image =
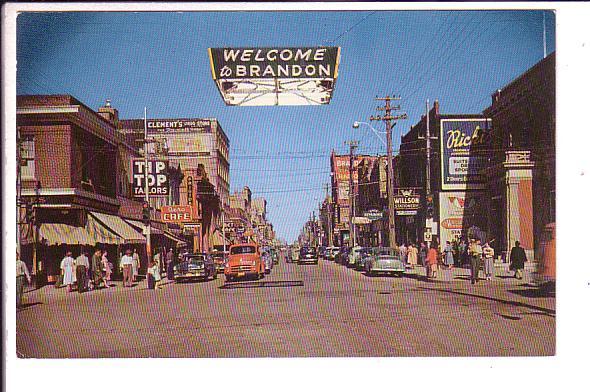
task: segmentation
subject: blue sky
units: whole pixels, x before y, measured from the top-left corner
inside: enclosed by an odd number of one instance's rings
[[[330,11],[326,12],[284,12],[52,13],[25,13],[18,16],[17,51],[17,94],[71,94],[95,110],[109,97],[122,118],[142,118],[144,105],[150,118],[197,117],[217,117],[230,140],[230,177],[232,192],[248,184],[255,197],[265,197],[268,202],[268,214],[280,237],[292,241],[325,194],[324,185],[329,182],[329,156],[332,149],[346,153],[345,140],[356,139],[360,141],[359,153],[385,153],[385,148],[367,127],[352,130],[353,121],[367,121],[378,105],[374,97],[394,94],[402,96],[401,106],[410,117],[395,128],[394,146],[399,145],[400,133],[406,133],[425,110],[425,99],[439,100],[443,113],[479,113],[490,104],[490,95],[543,58],[543,13],[539,11]],[[207,47],[299,47],[297,46],[341,46],[341,62],[333,99],[329,105],[289,107],[229,107],[224,105],[211,77]],[[555,16],[545,11],[548,54],[555,50]],[[383,124],[373,124],[378,129],[383,129]]]

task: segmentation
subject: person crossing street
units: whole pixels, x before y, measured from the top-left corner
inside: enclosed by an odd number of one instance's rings
[[[88,276],[89,262],[86,251],[83,251],[75,260],[76,270],[76,274],[77,288],[79,293],[82,293],[88,290]]]

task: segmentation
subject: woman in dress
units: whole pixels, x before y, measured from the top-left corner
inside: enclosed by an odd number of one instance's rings
[[[432,243],[427,255],[426,259],[427,269],[427,277],[430,278],[436,278],[437,273],[438,259],[438,254],[435,243]]]
[[[447,268],[452,269],[454,266],[454,262],[453,249],[451,245],[450,241],[447,241],[445,247],[443,251],[444,255],[444,262],[447,267]]]
[[[61,271],[63,276],[63,284],[68,286],[68,292],[72,292],[72,284],[76,283],[75,271],[74,273],[75,265],[75,261],[72,257],[72,251],[67,251],[65,256],[62,260],[60,264]]]
[[[418,250],[411,242],[408,248],[408,262],[410,269],[414,269],[417,264],[418,258]]]
[[[108,283],[110,279],[112,271],[109,264],[110,264],[107,257],[107,251],[105,250],[102,255],[101,261],[102,267],[102,271],[104,272],[102,280],[106,288],[110,287],[109,283]]]

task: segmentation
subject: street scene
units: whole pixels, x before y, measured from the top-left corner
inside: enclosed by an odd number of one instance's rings
[[[22,12],[17,19],[16,138],[16,355],[19,359],[182,358],[449,357],[548,357],[556,355],[556,19],[553,10],[496,10],[264,12]]]

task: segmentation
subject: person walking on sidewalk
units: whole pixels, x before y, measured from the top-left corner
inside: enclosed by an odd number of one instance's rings
[[[110,278],[112,271],[110,267],[110,264],[107,257],[107,252],[106,250],[102,253],[101,262],[101,269],[103,273],[102,276],[102,281],[103,281],[106,288],[109,288],[110,286],[108,282]]]
[[[520,241],[515,241],[515,246],[511,249],[510,256],[510,270],[515,272],[514,278],[521,280],[523,279],[523,272],[525,264],[527,260],[524,250],[520,245]]]
[[[101,250],[97,248],[92,256],[92,260],[91,264],[92,268],[92,275],[93,289],[98,289],[101,282],[103,282],[102,259],[102,254]]]
[[[481,260],[483,251],[479,239],[472,239],[468,248],[468,253],[471,259],[471,283],[474,284],[479,281],[479,271],[481,267]]]
[[[121,267],[123,271],[123,287],[132,287],[132,277],[133,259],[131,249],[127,249],[124,256],[122,256],[121,261]]]
[[[408,247],[408,261],[409,267],[410,269],[414,269],[416,267],[418,258],[418,251],[416,247],[411,243],[410,243]]]
[[[483,247],[484,265],[484,273],[487,280],[491,280],[494,275],[494,250],[487,241]]]
[[[75,268],[75,261],[72,257],[72,251],[67,251],[65,256],[62,260],[60,264],[60,268],[63,276],[63,284],[68,286],[68,292],[72,292],[72,285],[76,283]]]
[[[444,262],[446,266],[451,270],[454,266],[454,262],[453,249],[451,245],[450,241],[446,241],[446,245],[443,251],[444,257]]]
[[[405,244],[406,243],[401,243],[403,244],[399,247],[399,251],[402,263],[405,265],[407,264],[408,260],[408,249]]]
[[[167,279],[170,280],[174,280],[174,273],[173,269],[174,265],[174,254],[172,249],[171,247],[166,255],[166,265]]]
[[[420,246],[419,253],[419,260],[421,265],[426,267],[427,266],[426,262],[427,252],[428,254],[428,249],[425,243],[423,241]]]
[[[427,275],[428,278],[436,278],[438,266],[438,253],[436,248],[436,244],[433,242],[431,245],[430,249],[429,249],[426,257]]]
[[[132,275],[133,283],[137,281],[138,274],[140,266],[140,259],[136,249],[134,249],[132,257],[133,262],[132,267]]]
[[[148,288],[150,288],[150,282],[153,278],[154,285],[153,289],[162,289],[161,285],[160,287],[161,277],[158,263],[154,260],[152,260],[147,271],[148,277],[147,282],[148,280]]]
[[[24,262],[20,258],[18,251],[16,253],[16,305],[18,310],[22,305],[22,299],[24,290],[25,282],[26,281],[31,285],[31,278],[29,273],[28,268]]]
[[[84,251],[75,259],[76,271],[76,276],[78,292],[81,293],[87,291],[88,287],[88,282],[87,278],[88,276],[89,262],[86,251]]]

